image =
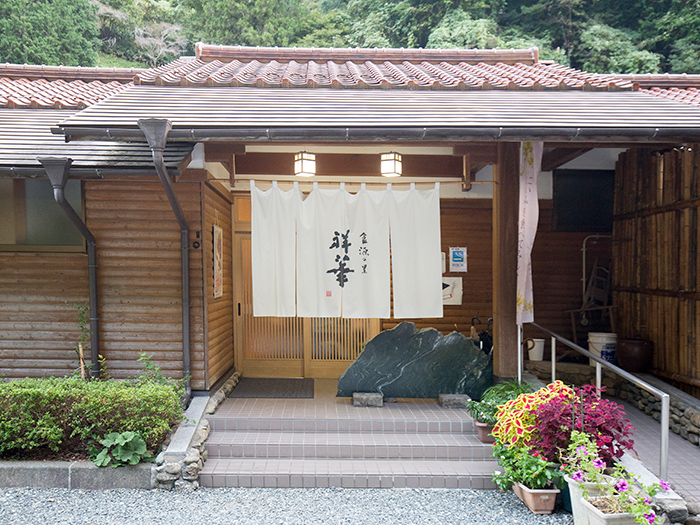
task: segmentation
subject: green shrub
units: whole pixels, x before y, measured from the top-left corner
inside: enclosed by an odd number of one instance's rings
[[[77,377],[47,378],[0,382],[0,456],[17,456],[23,451],[49,450],[56,453],[84,454],[109,433],[130,431],[139,433],[150,449],[157,447],[170,429],[182,416],[180,401],[181,387],[177,384],[163,384],[149,380],[127,381],[96,381],[86,382]]]

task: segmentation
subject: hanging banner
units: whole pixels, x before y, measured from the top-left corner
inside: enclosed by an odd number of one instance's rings
[[[350,237],[346,214],[346,202],[344,191],[323,189],[315,187],[302,203],[297,235],[298,248],[297,253],[297,309],[299,317],[341,317],[341,293],[344,286],[354,275],[357,270],[350,260],[350,250],[354,244]]]
[[[520,325],[534,321],[534,308],[531,261],[531,256],[537,229],[539,213],[537,186],[537,178],[541,168],[543,142],[522,142],[520,153],[520,188],[518,228],[517,283],[516,323]]]
[[[443,316],[440,221],[439,186],[437,183],[435,189],[421,192],[412,187],[409,191],[392,191],[390,214],[391,252],[394,304],[394,318],[400,319],[413,318],[439,318]]]
[[[223,296],[223,229],[216,225],[213,225],[213,283],[214,287],[213,294],[214,298],[219,298]]]
[[[355,194],[345,193],[347,205],[348,228],[351,245],[348,252],[350,267],[355,270],[342,289],[342,318],[390,318],[390,268],[389,245],[389,191],[368,191],[364,188]]]
[[[297,187],[287,192],[281,191],[275,182],[272,188],[266,191],[259,190],[251,180],[251,255],[254,316],[296,316],[295,303],[296,226],[302,199],[301,193]]]

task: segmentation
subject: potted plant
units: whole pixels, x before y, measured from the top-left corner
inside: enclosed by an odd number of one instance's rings
[[[471,416],[475,421],[479,440],[483,443],[494,443],[495,439],[491,434],[493,427],[496,423],[496,414],[500,406],[510,400],[517,398],[520,394],[532,391],[527,383],[516,381],[510,381],[489,387],[482,396],[480,401],[471,400],[466,403]]]
[[[510,447],[497,441],[494,446],[494,455],[498,460],[503,472],[497,471],[493,477],[494,481],[501,490],[507,490],[512,487],[515,493],[534,514],[549,514],[553,512],[559,488],[562,482],[561,473],[555,464],[544,457],[539,452],[526,448]]]
[[[585,491],[591,498],[602,494],[598,491],[597,484],[610,477],[604,474],[607,464],[599,456],[598,448],[589,434],[576,431],[572,431],[568,448],[560,454],[561,465],[560,469],[564,474],[564,480],[568,486],[570,501],[570,509],[573,515],[574,525],[589,525],[588,512],[583,504],[582,499]]]
[[[587,510],[590,525],[630,525],[634,523],[649,525],[656,523],[656,516],[651,504],[651,500],[659,490],[670,490],[669,485],[661,479],[660,483],[648,486],[644,485],[627,472],[623,465],[617,464],[610,478],[603,478],[595,484],[600,495],[593,497],[584,490],[584,496],[581,501]]]

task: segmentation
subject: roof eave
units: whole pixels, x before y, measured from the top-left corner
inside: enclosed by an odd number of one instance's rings
[[[277,127],[173,128],[168,137],[169,142],[231,141],[252,142],[421,142],[490,141],[516,142],[523,141],[596,142],[660,143],[693,141],[700,140],[700,127],[559,127],[438,127],[300,127]],[[145,142],[145,138],[139,129],[129,127],[115,128],[59,126],[51,129],[53,133],[65,135],[66,141],[83,140],[95,140],[136,141]]]

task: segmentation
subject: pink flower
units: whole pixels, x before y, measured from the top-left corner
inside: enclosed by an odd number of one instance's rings
[[[653,512],[649,512],[651,513],[645,514],[642,516],[647,520],[650,525],[654,523],[655,521],[655,515]]]
[[[669,484],[662,479],[659,480],[662,489],[666,491],[671,490],[671,488]]]
[[[593,465],[595,468],[602,469],[606,467],[606,465],[604,461],[602,459],[598,458],[593,461]]]
[[[586,450],[585,446],[582,445],[576,448],[576,452],[581,454],[584,455],[588,455],[587,448]]]
[[[629,488],[628,482],[623,479],[624,480],[621,480],[615,485],[618,491],[621,492],[626,492]]]
[[[579,482],[583,482],[584,480],[584,474],[579,470],[572,475],[572,479],[575,481]]]

